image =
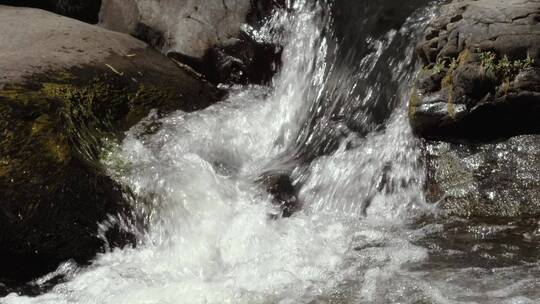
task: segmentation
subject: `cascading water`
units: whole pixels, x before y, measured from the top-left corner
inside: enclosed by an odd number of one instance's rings
[[[246,29],[255,39],[278,42],[284,46],[282,69],[269,86],[231,87],[227,99],[204,110],[192,113],[176,112],[162,118],[153,114],[131,130],[124,141],[110,151],[104,161],[116,179],[130,188],[135,194],[134,206],[144,217],[147,228],[139,236],[137,248],[116,249],[101,255],[89,267],[79,268],[71,263],[64,264],[54,273],[35,282],[40,284],[60,273],[68,279],[41,296],[30,298],[12,294],[0,301],[7,304],[18,303],[366,303],[495,303],[481,298],[484,293],[467,290],[457,281],[475,268],[447,269],[447,277],[426,269],[433,244],[422,240],[442,230],[440,224],[420,224],[424,218],[436,215],[436,208],[426,203],[422,195],[423,171],[419,159],[418,144],[410,132],[406,118],[407,89],[414,75],[413,49],[418,32],[430,17],[431,9],[418,11],[401,26],[376,37],[365,37],[367,49],[354,69],[338,61],[344,50],[332,31],[333,21],[328,4],[316,4],[306,0],[297,0],[286,10],[277,11],[261,30]],[[263,187],[255,181],[267,172],[286,172],[297,189],[302,209],[288,218],[274,218],[278,211]],[[540,271],[537,265],[520,270],[524,277],[515,288],[509,287],[492,296],[502,303],[531,303],[539,297],[540,284],[532,280]],[[384,85],[396,90],[383,106],[390,114],[380,116],[376,108]],[[499,286],[504,276],[485,274],[493,286]],[[381,79],[381,65],[389,77]],[[466,293],[463,298],[453,293]]]

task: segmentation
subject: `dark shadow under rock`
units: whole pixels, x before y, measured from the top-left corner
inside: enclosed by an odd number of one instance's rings
[[[6,5],[24,7],[30,7],[42,9],[92,24],[98,23],[99,19],[99,14],[101,6],[101,0],[0,0],[0,5]],[[31,22],[31,20],[27,20],[27,22]]]
[[[245,34],[238,39],[225,46],[218,46],[210,48],[202,60],[185,56],[181,54],[172,52],[167,55],[172,58],[189,66],[202,75],[212,83],[235,84],[267,84],[272,78],[281,64],[281,58],[282,48],[275,45],[257,42]]]

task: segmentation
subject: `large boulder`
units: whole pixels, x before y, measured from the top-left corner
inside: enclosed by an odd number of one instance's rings
[[[99,14],[101,7],[101,0],[0,0],[0,5],[6,5],[24,7],[32,7],[47,10],[62,15],[80,20],[88,23],[95,24],[99,21]]]
[[[103,27],[117,31],[137,35],[147,35],[150,28],[153,32],[153,38],[158,33],[165,35],[159,45],[165,52],[174,51],[195,58],[202,58],[209,48],[219,43],[223,43],[236,37],[241,29],[241,25],[246,22],[246,18],[251,9],[250,0],[231,0],[227,1],[217,0],[205,1],[177,0],[103,0],[102,9],[100,13],[100,23]]]
[[[256,27],[275,9],[285,7],[284,0],[231,0],[227,1],[215,0],[210,1],[164,0],[104,0],[100,14],[100,25],[108,29],[130,34],[166,54],[175,60],[189,66],[213,83],[255,83],[260,84],[267,83],[276,71],[281,59],[281,48],[273,44],[257,41],[244,32],[243,27],[247,24]]]
[[[501,217],[536,216],[540,214],[540,134],[540,76],[540,69],[537,64],[540,59],[540,2],[528,0],[456,0],[441,7],[439,16],[430,23],[425,32],[423,41],[418,45],[417,52],[424,64],[413,90],[409,105],[409,116],[414,132],[424,138],[425,165],[427,170],[426,189],[427,198],[433,202],[438,202],[449,214],[467,217]]]
[[[458,1],[442,6],[440,16],[431,23],[425,33],[424,40],[418,45],[418,53],[425,65],[420,75],[409,105],[411,123],[416,133],[424,137],[445,139],[452,138],[484,139],[540,132],[538,120],[540,116],[540,69],[537,64],[540,60],[540,2],[528,0],[486,0],[470,1]]]
[[[99,162],[103,139],[115,140],[121,137],[122,132],[147,115],[151,109],[158,109],[158,114],[179,109],[189,111],[203,108],[218,100],[221,94],[217,89],[187,70],[180,68],[165,56],[130,36],[111,31],[37,9],[0,6],[0,67],[0,169],[0,270],[0,281],[6,283],[23,281],[54,269],[60,262],[70,259],[83,263],[92,258],[105,244],[97,235],[98,224],[111,215],[128,209],[123,192],[105,173]],[[125,241],[119,233],[114,239],[119,244]]]

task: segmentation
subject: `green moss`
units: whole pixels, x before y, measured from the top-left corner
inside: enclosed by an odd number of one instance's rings
[[[63,163],[69,160],[71,156],[71,153],[69,145],[64,135],[56,129],[55,123],[48,114],[44,114],[33,121],[30,132],[33,139],[41,144],[42,147],[48,158],[58,163]]]
[[[100,159],[103,155],[102,149],[107,139],[116,140],[123,136],[123,132],[146,116],[150,110],[156,108],[167,112],[179,108],[178,90],[175,86],[161,85],[159,80],[153,79],[137,82],[129,78],[90,69],[82,69],[35,75],[26,82],[21,84],[4,86],[0,91],[0,128],[2,132],[0,138],[0,154],[3,158],[0,164],[0,176],[19,176],[21,180],[35,178],[39,179],[35,183],[44,182],[38,175],[25,177],[23,172],[60,172],[62,167],[75,157],[100,167]],[[119,160],[116,168],[124,167]]]
[[[9,176],[9,171],[10,163],[8,159],[6,158],[2,158],[4,159],[0,159],[0,178]]]

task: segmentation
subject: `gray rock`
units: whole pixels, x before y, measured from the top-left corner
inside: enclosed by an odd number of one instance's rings
[[[148,1],[136,0],[104,0],[100,14],[100,23],[103,27],[113,30],[131,34],[136,34],[141,24],[163,34],[165,42],[162,47],[163,52],[173,51],[194,58],[202,58],[210,47],[225,43],[239,34],[241,26],[245,22],[251,7],[251,0],[206,0],[202,1],[174,0],[152,0]]]
[[[126,213],[129,209],[124,190],[106,175],[99,161],[104,138],[112,140],[120,139],[124,131],[144,117],[154,108],[163,113],[179,109],[190,111],[206,107],[220,98],[220,91],[187,70],[180,68],[165,56],[135,38],[41,10],[0,6],[0,93],[0,231],[0,281],[11,284],[25,281],[52,270],[61,262],[71,259],[84,264],[103,248],[103,240],[97,237],[98,223],[108,218],[108,214]],[[113,228],[107,233],[112,245],[123,246],[131,240],[130,235]]]
[[[423,74],[431,74],[431,77],[420,76],[409,105],[411,123],[416,133],[425,138],[449,140],[497,138],[501,137],[540,132],[540,124],[537,120],[540,116],[539,81],[540,69],[537,64],[540,60],[540,2],[532,0],[482,0],[474,1],[467,0],[454,2],[442,6],[439,17],[432,21],[425,32],[424,40],[418,45],[417,51],[425,66]],[[439,106],[427,106],[435,100]],[[485,59],[491,55],[491,61]]]
[[[285,0],[183,1],[155,0],[148,1],[134,0],[104,0],[101,12],[101,25],[112,30],[130,34],[166,54],[176,61],[187,65],[213,83],[238,84],[254,83],[259,84],[267,83],[278,69],[281,62],[281,48],[276,45],[257,41],[241,30],[244,23],[257,28],[274,9],[285,7]]]
[[[114,53],[120,56],[130,55],[135,51],[145,51],[146,44],[131,37],[123,34],[109,31],[44,11],[35,9],[16,8],[5,6],[0,6],[0,20],[3,29],[0,33],[2,72],[0,76],[0,85],[10,82],[21,81],[27,76],[40,72],[44,72],[52,69],[56,70],[98,62],[104,62],[107,57]]]
[[[425,138],[425,160],[427,172],[426,193],[429,200],[440,204],[449,214],[466,217],[511,217],[536,216],[540,214],[540,135],[533,135],[540,133],[540,69],[537,64],[540,59],[540,1],[528,0],[457,0],[441,7],[439,16],[431,22],[417,51],[425,66],[419,74],[409,104],[409,115],[411,124],[416,134]]]
[[[517,217],[536,216],[540,215],[540,135],[523,135],[498,142],[479,144],[454,144],[443,142],[430,142],[426,144],[426,165],[428,173],[426,188],[428,201],[441,203],[441,207],[453,215],[468,217]]]

